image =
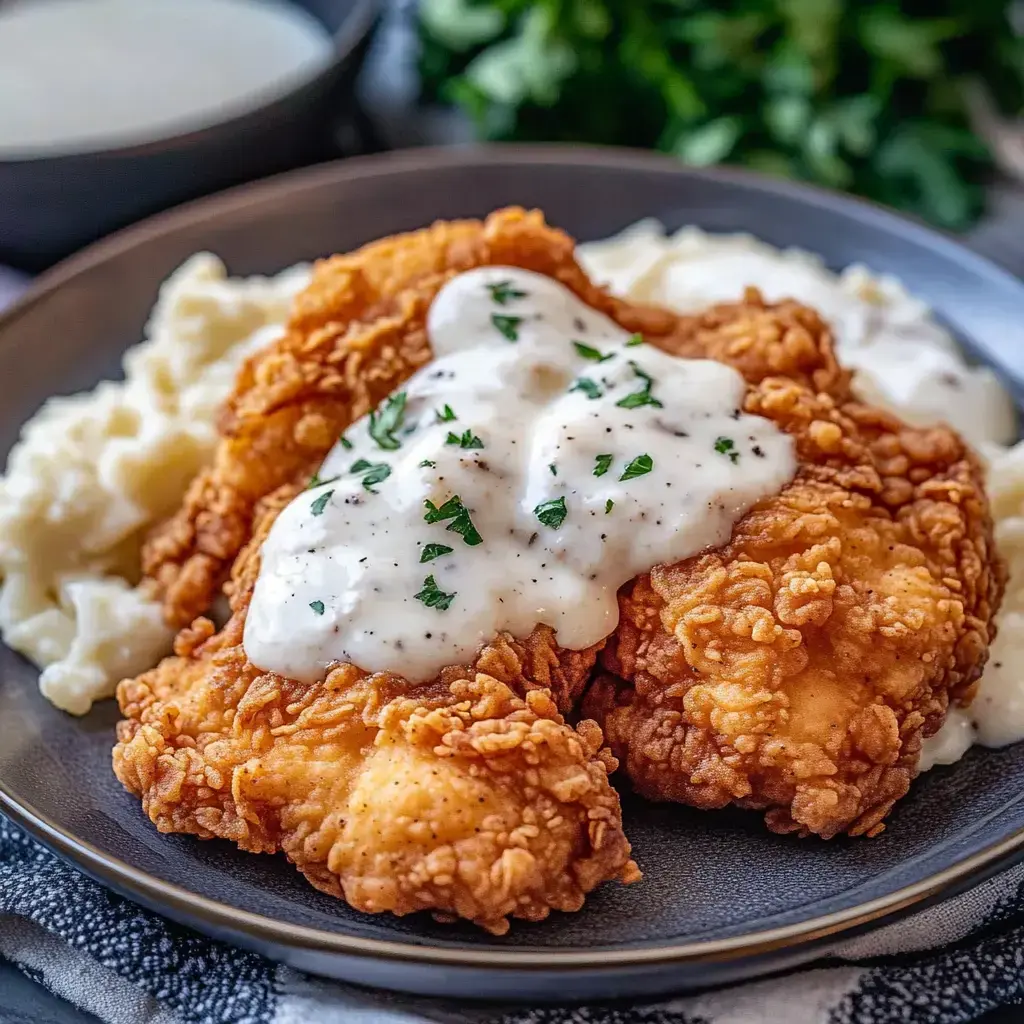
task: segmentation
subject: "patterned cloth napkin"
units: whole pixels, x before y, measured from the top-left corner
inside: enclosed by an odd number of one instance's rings
[[[1024,1002],[1024,864],[956,898],[831,950],[827,964],[730,989],[643,1005],[610,1004],[542,1008],[454,1003],[389,994],[311,978],[252,954],[206,938],[145,911],[79,874],[0,816],[0,954],[56,994],[110,1024],[481,1024],[751,1024],[779,1020],[791,1024],[894,1024],[912,1021],[947,1024],[971,1021],[993,1007]]]
[[[0,815],[0,954],[59,997],[111,1024],[484,1024],[746,1024],[783,1019],[788,1024],[892,1024],[910,1021],[949,1024],[971,1021],[997,1006],[1024,1004],[1024,865],[1020,865],[959,896],[895,924],[830,949],[827,957],[806,969],[733,988],[644,1005],[604,1004],[534,1008],[475,1004],[458,1007],[447,1001],[418,999],[314,979],[250,953],[204,937],[135,906],[70,868]],[[0,267],[0,309],[25,286],[25,279]]]

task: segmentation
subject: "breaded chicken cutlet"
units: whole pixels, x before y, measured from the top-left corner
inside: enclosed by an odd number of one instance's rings
[[[463,916],[499,933],[512,915],[537,920],[553,909],[575,909],[602,880],[637,877],[608,775],[619,759],[641,795],[710,808],[732,803],[765,809],[772,829],[822,834],[873,832],[916,773],[921,738],[939,728],[949,701],[967,702],[984,664],[1003,581],[977,461],[953,432],[916,429],[853,401],[826,327],[814,312],[792,302],[767,304],[755,293],[692,318],[630,305],[593,286],[573,259],[573,241],[536,215],[508,209],[479,222],[441,224],[320,263],[284,338],[246,364],[223,414],[217,458],[192,486],[181,511],[149,540],[143,562],[172,623],[184,627],[173,658],[118,689],[123,714],[114,770],[162,830],[230,838],[248,851],[284,851],[314,884],[364,909]],[[395,676],[339,664],[320,682],[305,685],[255,668],[244,655],[241,634],[259,565],[259,545],[281,507],[304,485],[346,426],[372,409],[431,356],[424,320],[434,295],[457,273],[485,265],[520,267],[553,277],[590,306],[667,352],[732,364],[748,382],[744,409],[772,421],[795,440],[798,468],[794,481],[741,517],[727,546],[642,574],[620,592],[621,622],[606,644],[570,652],[542,625],[529,638],[496,637],[470,666],[447,669],[432,683],[414,687]],[[232,618],[219,634],[204,617],[223,585],[232,603]],[[604,669],[582,702],[582,712],[604,725],[612,754],[592,721],[568,726],[600,658]]]

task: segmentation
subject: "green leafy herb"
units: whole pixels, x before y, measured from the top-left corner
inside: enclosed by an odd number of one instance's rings
[[[634,333],[626,343],[626,347],[635,347],[644,344],[644,339],[641,333]]]
[[[457,445],[463,449],[483,449],[484,445],[481,439],[471,431],[468,427],[460,436],[452,432],[448,433],[445,441],[446,445]]]
[[[453,551],[452,547],[439,543],[428,543],[421,549],[420,563],[426,563]]]
[[[340,435],[339,441],[342,446],[345,450],[351,450],[353,446],[351,441],[343,435]]]
[[[449,404],[445,404],[440,412],[435,410],[435,414],[437,422],[448,422],[456,420],[456,415]]]
[[[579,341],[573,341],[572,343],[577,353],[583,358],[600,363],[608,360],[614,357],[614,353],[603,354],[597,349]]]
[[[1024,105],[1021,38],[1012,25],[1016,5],[1003,0],[946,0],[936,4],[862,0],[420,0],[420,75],[426,97],[459,104],[482,139],[611,144],[663,150],[690,164],[734,163],[779,176],[845,188],[915,213],[948,227],[963,229],[980,213],[992,161],[988,144],[970,130],[980,94],[963,84],[976,81],[993,100],[994,112],[1016,117]]]
[[[662,402],[652,396],[651,391],[653,380],[639,365],[631,361],[630,365],[635,375],[642,381],[643,385],[641,389],[628,395],[616,402],[617,407],[629,409],[641,407],[649,405],[658,408],[663,408]]]
[[[716,439],[714,446],[716,452],[727,455],[733,464],[738,463],[740,454],[735,448],[733,440],[724,436]]]
[[[491,321],[495,328],[509,341],[514,342],[518,341],[518,328],[524,317],[500,314],[491,314]]]
[[[322,616],[325,611],[325,606],[323,602],[319,600],[315,600],[309,603],[309,606],[317,616]]]
[[[613,460],[613,454],[597,454],[595,461],[595,466],[593,472],[594,477],[601,477],[607,473]]]
[[[320,495],[311,503],[310,508],[312,515],[317,516],[322,515],[334,492],[333,489],[325,492]]]
[[[569,393],[577,391],[583,392],[589,399],[593,400],[601,398],[603,394],[596,382],[589,378],[582,377],[577,379],[569,389]]]
[[[370,413],[369,422],[369,431],[370,435],[380,448],[386,450],[397,450],[400,446],[400,441],[392,435],[400,428],[404,417],[407,396],[405,391],[394,394],[386,399],[378,410]]]
[[[325,479],[319,478],[318,474],[314,473],[307,486],[307,489],[312,489],[332,483],[337,481],[341,477],[338,475]]]
[[[605,514],[609,514],[614,506],[614,501],[611,499],[607,499],[605,506]]]
[[[651,472],[653,468],[653,461],[650,455],[645,453],[636,457],[628,463],[624,471],[620,477],[620,481],[626,481],[644,475]]]
[[[373,485],[377,484],[388,478],[392,471],[391,466],[386,463],[372,463],[365,459],[358,459],[350,468],[351,473],[365,473],[361,481],[364,488],[372,493],[377,493],[373,489]]]
[[[553,476],[557,476],[557,467],[555,463],[550,463],[548,468]]]
[[[538,520],[544,525],[553,529],[559,529],[568,515],[564,496],[557,499],[551,499],[537,505],[533,511]]]
[[[419,468],[436,468],[436,462],[434,461],[425,459],[419,463]]]
[[[472,521],[469,512],[462,503],[460,498],[456,495],[446,501],[439,507],[435,506],[429,499],[424,502],[427,511],[424,517],[425,522],[432,524],[450,520],[446,529],[462,536],[465,543],[470,546],[476,546],[482,542],[482,538]]]
[[[438,588],[433,575],[428,575],[423,582],[423,587],[414,597],[429,607],[434,607],[441,611],[447,610],[456,596],[456,592],[446,593]]]
[[[527,293],[515,288],[510,280],[503,280],[486,286],[490,293],[493,300],[500,305],[506,305],[510,300],[525,298]]]

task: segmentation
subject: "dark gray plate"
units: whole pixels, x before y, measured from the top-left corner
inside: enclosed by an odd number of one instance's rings
[[[627,830],[646,878],[636,887],[605,886],[578,915],[557,915],[542,924],[518,924],[500,941],[463,926],[439,926],[424,916],[398,919],[362,915],[312,890],[282,859],[243,855],[227,844],[157,834],[108,767],[115,710],[109,703],[83,719],[69,718],[40,699],[34,668],[8,650],[0,650],[0,806],[52,847],[118,891],[203,931],[236,941],[300,968],[366,983],[447,995],[575,999],[699,987],[778,968],[827,952],[829,941],[972,884],[1024,853],[1024,745],[996,752],[976,750],[954,768],[936,770],[919,781],[878,840],[805,841],[767,834],[758,815],[735,812],[704,813],[626,799]],[[911,290],[932,304],[978,358],[1001,364],[1021,342],[1024,285],[946,238],[873,207],[821,192],[734,173],[689,171],[659,156],[577,148],[420,151],[327,166],[227,193],[145,222],[86,251],[48,274],[21,304],[0,319],[0,451],[10,447],[21,424],[48,395],[86,387],[115,368],[122,349],[136,341],[161,279],[199,248],[219,252],[234,273],[266,272],[444,217],[480,215],[508,202],[535,205],[580,239],[600,238],[648,214],[719,230],[748,230],[771,242],[817,250],[837,269],[855,260],[900,276]]]

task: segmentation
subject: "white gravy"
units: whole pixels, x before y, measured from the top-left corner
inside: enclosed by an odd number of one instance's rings
[[[138,142],[198,128],[238,113],[314,75],[332,58],[333,46],[329,32],[304,9],[282,0],[32,0],[26,3],[0,4],[0,154],[87,150]]]
[[[417,682],[434,677],[443,666],[469,662],[481,645],[502,630],[524,637],[540,622],[555,628],[561,645],[580,650],[606,637],[618,623],[616,592],[623,583],[656,564],[676,561],[727,541],[735,521],[759,499],[777,492],[796,470],[791,439],[768,420],[740,412],[745,384],[734,370],[716,362],[675,358],[635,339],[551,279],[514,268],[492,267],[463,273],[444,286],[430,309],[427,327],[435,357],[371,416],[354,422],[326,459],[314,484],[281,512],[262,548],[262,565],[246,623],[243,645],[252,663],[304,682],[322,678],[330,663],[348,661],[367,671],[391,670]]]

